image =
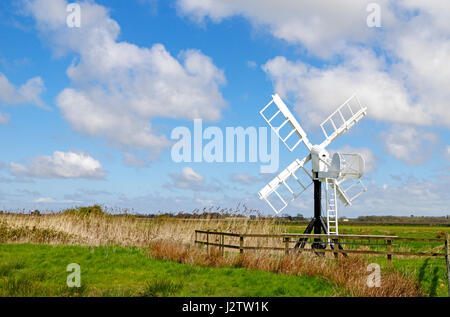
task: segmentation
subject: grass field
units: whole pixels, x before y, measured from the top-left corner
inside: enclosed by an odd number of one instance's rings
[[[248,270],[241,268],[213,268],[152,259],[148,257],[142,248],[132,247],[117,247],[105,246],[99,247],[59,246],[24,244],[0,244],[0,296],[185,296],[189,297],[202,296],[330,296],[343,294],[343,290],[319,277],[293,276]],[[65,285],[68,274],[65,269],[69,263],[78,263],[81,268],[81,288],[69,288]]]
[[[445,232],[450,233],[450,227],[446,226],[425,226],[403,225],[394,226],[396,225],[351,225],[339,224],[339,234],[372,235],[394,235],[407,238],[441,238]],[[296,225],[296,226],[285,224],[285,231],[291,233],[302,233],[306,227],[306,225]]]
[[[263,255],[250,256],[243,261],[231,254],[225,259],[218,257],[208,258],[204,251],[193,248],[194,230],[214,230],[238,233],[302,233],[305,226],[278,222],[272,219],[181,219],[169,218],[143,219],[128,215],[116,216],[105,213],[98,207],[89,207],[48,215],[0,214],[0,295],[9,296],[248,296],[447,296],[447,285],[444,258],[394,258],[390,269],[384,257],[366,257],[349,261],[322,261],[313,256],[308,259],[285,258]],[[347,225],[341,224],[339,232],[344,234],[394,235],[413,238],[442,238],[445,233],[450,233],[450,227],[438,226]],[[382,268],[386,289],[382,291],[369,291],[365,285],[366,267],[368,263],[378,263]],[[64,267],[73,262],[82,266],[82,289],[69,289],[64,285],[67,274]],[[394,246],[403,250],[422,251],[443,247],[437,243],[427,244],[418,242]],[[170,243],[156,253],[148,257],[148,248],[162,241]]]

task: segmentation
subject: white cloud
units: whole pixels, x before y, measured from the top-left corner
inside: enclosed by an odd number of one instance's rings
[[[236,173],[231,175],[231,180],[234,182],[244,185],[252,184],[255,183],[260,182],[263,180],[261,178],[254,176],[248,173]]]
[[[131,167],[139,167],[143,168],[144,167],[148,167],[148,162],[144,160],[143,160],[134,154],[132,153],[125,152],[124,154],[123,152],[123,161],[124,165]]]
[[[285,0],[277,1],[275,5],[272,0],[177,0],[177,7],[180,14],[189,16],[196,21],[201,22],[207,17],[215,22],[219,22],[226,18],[233,16],[241,16],[246,18],[257,28],[265,28],[274,36],[290,43],[301,44],[319,56],[328,56],[340,51],[350,43],[357,43],[374,39],[377,33],[374,29],[367,27],[366,20],[369,13],[366,9],[368,4],[374,2],[370,0],[355,1],[351,0],[341,0],[337,6],[334,0],[317,1],[313,0]],[[390,24],[393,18],[387,0],[380,0],[376,2],[381,6],[383,25]]]
[[[27,11],[35,18],[38,29],[48,39],[57,54],[74,53],[80,57],[66,70],[72,84],[57,96],[57,105],[61,110],[63,116],[78,131],[88,135],[104,137],[114,145],[136,149],[145,149],[155,155],[170,145],[166,137],[153,129],[151,119],[155,117],[193,119],[216,120],[221,117],[221,110],[226,104],[218,88],[226,82],[223,72],[215,66],[209,57],[196,50],[187,50],[179,54],[178,58],[174,58],[161,44],[155,44],[150,48],[142,47],[123,41],[118,41],[120,30],[118,23],[111,18],[107,9],[90,1],[80,3],[82,15],[82,27],[71,29],[65,25],[66,0],[37,0],[27,2]]]
[[[368,184],[368,191],[355,200],[351,207],[345,208],[341,208],[340,215],[345,216],[374,215],[400,215],[407,216],[411,215],[438,216],[443,216],[449,214],[447,203],[450,198],[450,193],[447,189],[449,185],[448,181],[442,183],[438,183],[427,181],[422,181],[415,179],[409,179],[399,184],[387,186],[384,185],[380,186],[373,184]]]
[[[386,68],[385,62],[368,50],[352,49],[347,54],[345,60],[339,65],[321,69],[310,66],[301,62],[291,62],[280,56],[270,60],[263,66],[263,70],[268,74],[272,81],[276,92],[284,96],[293,96],[296,101],[294,106],[302,121],[310,125],[316,126],[322,122],[340,105],[352,95],[356,93],[362,104],[368,108],[368,117],[382,121],[421,124],[430,124],[432,120],[431,114],[419,105],[415,105],[411,102],[406,88],[388,72],[381,70]]]
[[[4,124],[4,125],[8,124],[8,123],[10,119],[10,115],[8,114],[4,114],[0,113],[0,124]]]
[[[450,15],[450,8],[448,5],[448,1],[444,0],[423,1],[419,0],[400,0],[401,7],[415,13],[412,19],[413,20],[424,23],[432,23],[434,28],[440,33],[450,33],[450,26],[448,18]]]
[[[203,184],[205,179],[204,176],[198,173],[190,167],[184,167],[181,172],[182,173],[175,173],[170,176],[175,180],[178,185],[177,187],[182,188],[189,188],[190,185],[195,184]]]
[[[448,19],[450,12],[447,1],[443,0],[428,1],[401,1],[401,6],[411,17],[405,20],[400,18],[394,29],[388,33],[385,42],[386,47],[398,61],[394,64],[393,69],[402,76],[412,92],[411,94],[421,103],[425,105],[427,110],[434,115],[433,123],[450,127],[450,111],[448,104],[450,93],[447,87],[450,80],[450,24]]]
[[[87,154],[83,153],[54,151],[53,156],[39,156],[31,160],[27,165],[14,162],[10,162],[9,169],[12,174],[16,176],[21,176],[35,178],[74,178],[97,179],[101,179],[105,177],[106,173],[99,162]]]
[[[383,140],[386,152],[398,159],[409,165],[420,165],[427,161],[432,156],[432,145],[436,142],[437,138],[434,134],[426,132],[421,129],[413,127],[402,127],[396,126],[389,131],[381,133],[380,136]]]
[[[32,201],[33,203],[46,204],[65,204],[78,203],[82,203],[82,201],[70,200],[59,200],[49,197],[41,197]]]
[[[42,107],[46,107],[40,96],[45,89],[43,81],[40,77],[35,77],[30,79],[25,83],[17,87],[13,85],[3,73],[0,73],[0,102],[7,105],[26,104],[30,104]]]
[[[444,148],[444,153],[445,157],[449,162],[450,160],[450,146],[446,146],[445,150]]]
[[[181,169],[181,173],[174,173],[169,175],[173,182],[163,185],[168,189],[175,188],[185,190],[190,190],[198,192],[201,191],[211,192],[220,190],[220,186],[216,184],[210,183],[207,184],[204,176],[197,172],[191,167],[185,167]]]

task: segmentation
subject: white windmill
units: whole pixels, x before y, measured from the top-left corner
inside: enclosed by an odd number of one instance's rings
[[[320,125],[326,139],[319,145],[312,145],[308,139],[305,132],[280,97],[276,94],[272,96],[272,101],[261,110],[260,114],[291,152],[303,141],[310,153],[302,159],[297,159],[264,187],[259,193],[260,199],[264,199],[277,214],[287,207],[289,203],[305,191],[314,182],[314,217],[304,232],[309,234],[314,228],[314,234],[319,234],[323,232],[327,234],[338,234],[338,221],[337,198],[345,205],[351,205],[352,201],[367,190],[360,179],[364,172],[364,158],[359,154],[351,154],[335,153],[331,159],[326,147],[365,116],[367,108],[362,106],[355,94],[345,102]],[[321,202],[322,191],[322,183],[325,183],[326,207],[326,223],[323,218]],[[311,160],[311,173],[304,166]],[[348,180],[352,181],[349,186],[342,184]]]

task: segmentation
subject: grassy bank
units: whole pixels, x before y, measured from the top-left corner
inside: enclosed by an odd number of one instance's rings
[[[188,296],[222,296],[226,297],[243,296],[330,296],[343,294],[343,290],[321,278],[315,277],[281,275],[267,272],[247,270],[243,268],[213,268],[153,259],[149,257],[144,249],[133,247],[119,247],[105,246],[99,247],[59,246],[24,244],[2,244],[0,248],[0,296]],[[65,269],[69,263],[78,263],[81,268],[81,288],[69,288],[65,285],[68,274]]]

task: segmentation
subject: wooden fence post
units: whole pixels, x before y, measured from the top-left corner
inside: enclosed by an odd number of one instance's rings
[[[331,240],[333,241],[333,245],[335,249],[337,249],[339,245],[339,241],[340,240],[336,239]],[[339,254],[340,253],[334,252],[335,259],[336,258],[338,258]]]
[[[387,240],[388,252],[387,258],[388,260],[388,266],[391,267],[392,257],[391,250],[392,240]]]
[[[206,238],[207,242],[207,252],[209,255],[209,228],[207,231],[207,240]]]
[[[290,238],[288,237],[284,237],[283,240],[284,240],[285,248],[285,254],[288,255],[289,253],[289,246]]]
[[[198,233],[196,229],[195,232],[195,244],[198,248],[198,234],[197,236]]]
[[[244,250],[243,246],[244,244],[244,236],[242,235],[240,235],[240,253],[243,254]]]
[[[221,239],[221,244],[222,258],[224,255],[224,238],[225,236],[222,232]]]
[[[447,275],[448,287],[448,295],[450,298],[450,265],[449,260],[450,262],[449,255],[449,235],[447,232],[445,235],[445,250],[446,256],[445,254],[446,260]]]

